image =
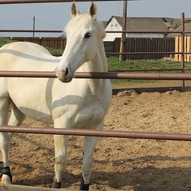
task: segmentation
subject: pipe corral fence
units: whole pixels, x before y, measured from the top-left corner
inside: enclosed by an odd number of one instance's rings
[[[174,31],[155,31],[155,33],[177,33],[181,34],[180,45],[182,48],[178,49],[182,51],[168,52],[119,52],[114,54],[118,55],[139,54],[169,54],[179,55],[181,58],[181,68],[177,69],[183,73],[144,73],[133,71],[134,72],[120,71],[101,73],[96,72],[90,73],[86,72],[82,73],[82,72],[75,73],[74,78],[91,78],[114,79],[133,79],[156,80],[183,80],[183,91],[185,86],[184,80],[191,80],[191,74],[185,72],[188,68],[185,68],[185,55],[191,54],[191,52],[185,52],[185,36],[187,33],[191,33],[191,31],[185,31],[185,17],[183,12],[182,14],[182,30],[173,32]],[[87,136],[96,136],[103,137],[122,138],[145,139],[167,140],[182,141],[191,141],[191,134],[169,133],[145,132],[121,131],[117,131],[109,130],[111,131],[102,130],[104,131],[75,129],[75,130],[64,128],[57,129],[43,128],[35,128],[13,127],[0,127],[1,132],[27,133],[38,134],[55,134],[64,135]],[[55,78],[56,76],[54,72],[50,72],[44,71],[45,72],[29,71],[25,72],[21,71],[13,71],[9,72],[5,71],[0,71],[0,77],[18,77],[51,78]],[[0,184],[0,190],[3,191],[23,191],[21,190],[30,191],[46,191],[50,190],[54,191],[56,189],[45,188],[29,187],[17,185],[4,185]],[[72,0],[0,0],[0,4],[28,3],[68,2],[72,2]],[[0,30],[0,32],[35,32],[32,30]],[[154,31],[124,31],[119,32],[121,33],[150,33]],[[60,33],[63,31],[58,31],[36,30],[35,33],[45,33],[43,32],[52,33]],[[78,2],[88,2],[88,0],[78,0]],[[118,31],[105,31],[112,33],[119,33]],[[108,52],[107,55],[113,55],[113,52]],[[64,191],[66,189],[60,189]]]

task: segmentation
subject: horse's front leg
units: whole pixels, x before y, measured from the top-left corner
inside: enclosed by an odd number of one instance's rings
[[[58,135],[54,135],[55,154],[55,164],[54,166],[55,174],[52,186],[54,188],[61,188],[61,184],[63,176],[63,174],[65,170],[67,163],[67,148],[68,136]]]
[[[1,183],[11,183],[12,181],[12,177],[11,172],[9,166],[9,154],[10,138],[9,133],[5,133],[1,132],[0,135],[0,148],[1,154],[0,158],[1,164],[1,174],[2,178],[1,179]],[[8,112],[9,110],[10,102],[9,98],[3,97],[5,98],[0,98],[0,126],[6,126],[8,122]]]
[[[91,168],[93,161],[93,155],[97,141],[98,141],[98,137],[93,137],[85,136],[84,138],[83,151],[83,155],[82,172],[82,178],[80,188],[80,190],[89,190],[90,179],[91,173]],[[102,129],[102,124],[101,127],[97,129]]]
[[[1,179],[1,183],[6,183],[4,184],[11,183],[12,181],[12,176],[11,171],[9,165],[9,156],[8,152],[9,154],[10,138],[9,133],[0,133],[0,140],[1,156],[1,174],[2,178]]]

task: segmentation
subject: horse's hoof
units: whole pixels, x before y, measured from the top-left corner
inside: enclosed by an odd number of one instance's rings
[[[0,177],[2,177],[2,175],[3,163],[4,162],[0,161]]]
[[[11,180],[9,176],[7,175],[2,175],[1,182],[3,184],[11,184],[12,181]]]
[[[80,190],[88,191],[89,189],[89,185],[91,184],[84,184],[83,176],[81,179]]]
[[[52,186],[52,188],[59,188],[57,189],[61,188],[61,182],[57,182],[53,181]]]
[[[12,176],[11,171],[8,165],[7,167],[5,167],[1,168],[1,174],[2,178],[1,179],[1,183],[5,183],[5,184],[13,182],[12,181]]]

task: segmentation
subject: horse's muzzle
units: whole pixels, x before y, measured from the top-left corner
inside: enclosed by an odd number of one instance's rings
[[[65,83],[67,83],[71,81],[73,76],[74,75],[71,75],[69,68],[65,68],[65,70],[56,69],[56,72],[55,70],[57,78],[61,81]]]

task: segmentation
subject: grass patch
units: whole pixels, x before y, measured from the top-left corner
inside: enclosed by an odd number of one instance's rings
[[[132,60],[120,61],[118,58],[114,57],[108,57],[108,62],[109,70],[131,70],[129,71],[138,70],[145,70],[170,69],[176,69],[181,68],[181,63],[179,62],[173,62],[165,61],[161,59],[162,60]],[[185,67],[187,68],[191,68],[191,64],[190,62],[186,62],[188,63],[185,63]]]
[[[108,57],[108,63],[109,69],[110,71],[115,70],[126,70],[130,71],[139,70],[151,70],[146,72],[150,72],[162,73],[167,72],[173,72],[177,73],[182,71],[177,70],[171,71],[151,71],[153,70],[170,69],[180,69],[182,64],[179,62],[172,62],[161,60],[131,60],[121,61],[116,57]],[[157,80],[131,80],[117,79],[113,79],[115,80],[111,80],[112,84],[117,85],[119,85],[131,82],[132,83],[154,82]],[[185,64],[185,68],[191,68],[191,64],[190,62],[186,62]],[[185,72],[187,73],[191,73],[191,71],[189,70]],[[144,72],[145,74],[145,71]]]
[[[49,51],[51,54],[56,55],[61,55],[62,54],[64,50],[59,49],[55,49],[47,47],[46,47]]]
[[[6,44],[13,42],[14,42],[16,41],[6,38],[0,38],[0,47],[1,47]]]

